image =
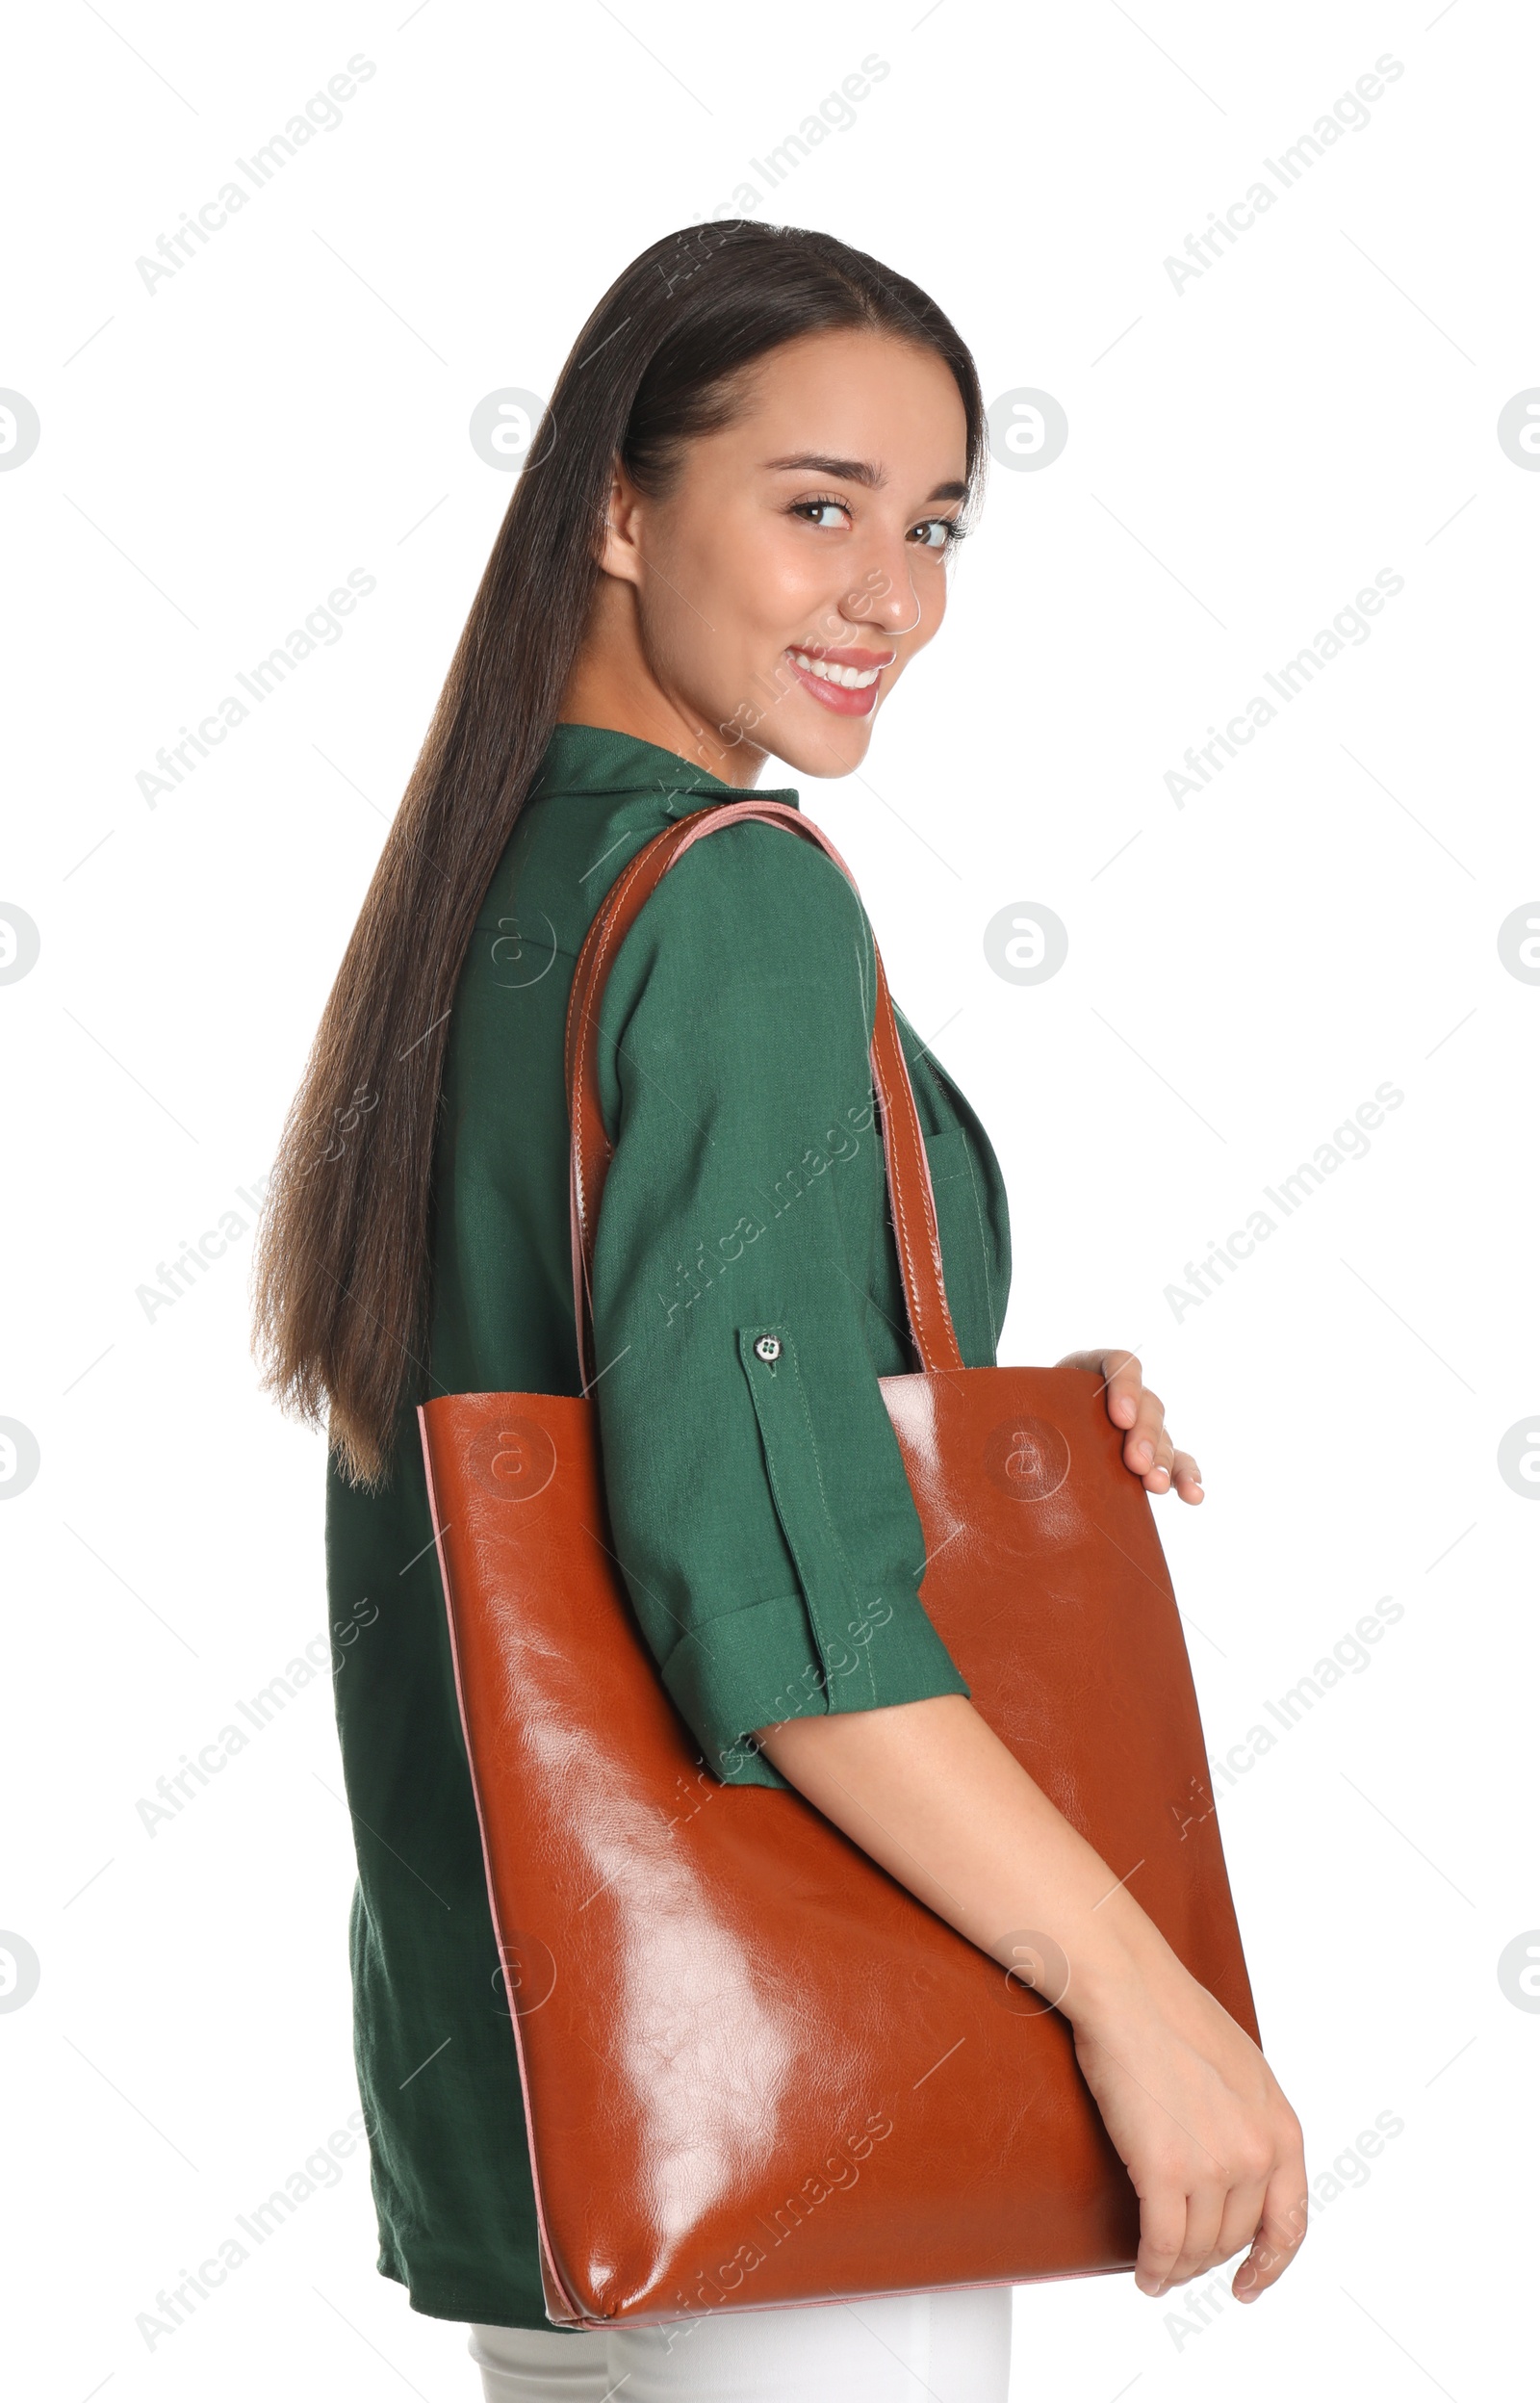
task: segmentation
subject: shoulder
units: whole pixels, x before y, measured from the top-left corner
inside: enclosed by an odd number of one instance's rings
[[[747,818],[740,824],[725,823],[689,845],[646,903],[625,945],[634,970],[682,966],[686,956],[712,963],[713,972],[732,984],[744,974],[796,974],[821,983],[831,975],[841,979],[857,953],[869,960],[872,937],[864,909],[847,875],[818,843],[783,825]]]
[[[874,948],[865,912],[847,876],[818,844],[782,825],[747,819],[741,825],[724,824],[690,846],[648,899],[612,962],[601,1009],[603,1071],[624,1079],[628,1061],[636,1072],[747,1089],[756,1083],[834,1074],[849,1083],[865,1058],[873,1025],[875,987]]]

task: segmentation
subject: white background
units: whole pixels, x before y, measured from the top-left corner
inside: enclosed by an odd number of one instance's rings
[[[881,723],[863,779],[801,788],[860,880],[900,1001],[981,1110],[1009,1172],[1016,1273],[1001,1358],[1043,1361],[1092,1340],[1135,1343],[1211,1488],[1201,1512],[1159,1505],[1214,1752],[1226,1751],[1386,1593],[1403,1609],[1373,1654],[1221,1793],[1221,1821],[1267,2043],[1322,2179],[1381,2112],[1404,2128],[1327,2203],[1283,2286],[1244,2313],[1218,2280],[1152,2304],[1123,2277],[1017,2294],[1015,2396],[1503,2393],[1534,2254],[1523,2181],[1540,2019],[1503,1994],[1499,1955],[1540,1920],[1532,1853],[1533,1514],[1498,1473],[1499,1440],[1535,1411],[1532,1077],[1540,988],[1503,968],[1497,928],[1539,893],[1532,731],[1539,481],[1498,445],[1499,410],[1540,379],[1532,243],[1537,23],[1518,5],[970,7],[774,11],[587,0],[538,13],[437,1],[232,10],[67,0],[11,28],[3,382],[40,414],[36,455],[1,478],[11,818],[3,895],[40,928],[38,965],[1,992],[12,1137],[3,1414],[37,1436],[41,1471],[0,1515],[12,1564],[0,1918],[41,1960],[37,1995],[4,2014],[6,2367],[26,2398],[471,2397],[463,2337],[380,2279],[361,2158],[153,2351],[135,2321],[355,2109],[345,1943],[352,1851],[324,1679],[153,1837],[135,1805],[322,1630],[321,1446],[259,1396],[245,1343],[250,1234],[153,1322],[136,1293],[261,1176],[512,484],[469,445],[471,410],[497,386],[546,391],[597,296],[641,245],[709,212],[870,53],[891,71],[756,212],[835,231],[931,289],[975,349],[987,395],[1043,388],[1068,414],[1066,450],[1040,473],[996,466],[944,633]],[[137,776],[355,567],[378,582],[329,646],[153,809]],[[1179,810],[1163,780],[1384,568],[1405,586],[1253,744]],[[322,134],[153,294],[135,265],[358,53],[377,68]],[[1404,1102],[1219,1291],[1178,1314],[1167,1292],[1385,1081]],[[1178,293],[1165,265],[1388,52],[1405,71],[1251,228]],[[987,922],[1034,902],[1065,920],[1068,961],[1046,984],[1009,984],[985,960]]]

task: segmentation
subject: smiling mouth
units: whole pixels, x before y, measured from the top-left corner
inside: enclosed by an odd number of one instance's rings
[[[843,715],[868,715],[876,707],[881,671],[893,664],[897,653],[877,654],[865,648],[834,649],[821,647],[807,649],[788,647],[786,656],[800,683],[824,706]]]

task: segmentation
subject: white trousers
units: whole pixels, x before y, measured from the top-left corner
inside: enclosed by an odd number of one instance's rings
[[[475,2325],[469,2350],[480,2367],[486,2403],[1008,2403],[1013,2287],[1005,2286],[861,2300],[856,2303],[708,2313],[666,2326],[569,2333]]]

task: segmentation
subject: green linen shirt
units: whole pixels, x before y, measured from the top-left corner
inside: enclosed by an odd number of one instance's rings
[[[637,1621],[705,1766],[727,1783],[784,1784],[746,1737],[774,1719],[968,1692],[920,1601],[924,1539],[877,1378],[912,1369],[868,1064],[875,985],[871,930],[858,896],[827,854],[780,828],[749,820],[695,844],[651,897],[612,965],[600,1019],[601,1104],[615,1152],[603,1198],[594,1267],[595,1384],[607,1510]],[[545,2329],[533,2198],[513,2033],[493,1933],[413,1408],[431,1392],[581,1390],[571,1278],[563,1021],[578,951],[612,880],[655,832],[701,808],[749,798],[664,750],[603,729],[559,726],[480,910],[453,1003],[434,1180],[432,1315],[428,1360],[400,1412],[389,1483],[370,1495],[327,1468],[326,1560],[338,1726],[359,1865],[350,1921],[355,2057],[370,2137],[382,2271],[427,2315]],[[1004,1179],[979,1119],[900,1012],[898,1023],[931,1162],[949,1298],[964,1363],[992,1364],[1009,1291],[1010,1237]],[[771,1364],[753,1350],[766,1332],[781,1340]]]

